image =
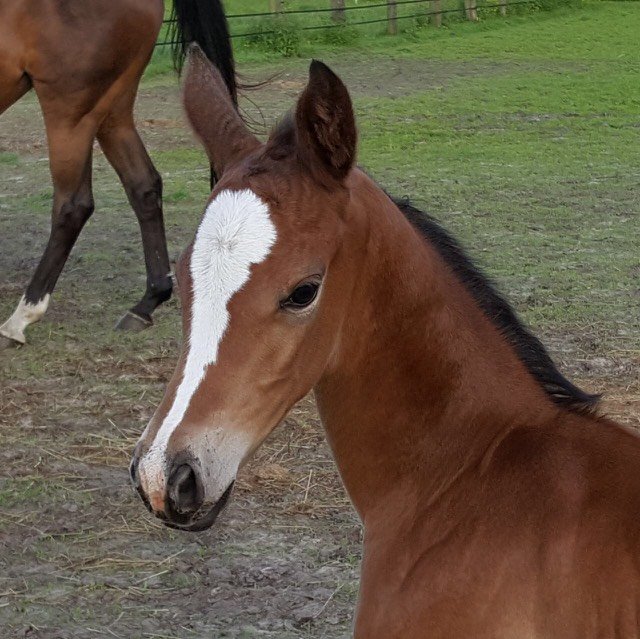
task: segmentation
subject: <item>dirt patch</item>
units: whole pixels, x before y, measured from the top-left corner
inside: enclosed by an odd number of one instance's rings
[[[9,636],[67,637],[115,636],[316,637],[348,637],[357,586],[360,527],[340,485],[310,398],[301,403],[260,452],[257,461],[240,477],[232,504],[215,530],[193,535],[175,534],[150,519],[129,486],[126,466],[139,431],[130,425],[147,421],[173,364],[173,358],[156,358],[135,374],[108,353],[94,353],[93,360],[74,372],[26,382],[8,380],[0,393],[3,477],[0,481],[0,536],[2,576],[0,580],[0,625]],[[132,384],[138,402],[113,392],[124,383]]]

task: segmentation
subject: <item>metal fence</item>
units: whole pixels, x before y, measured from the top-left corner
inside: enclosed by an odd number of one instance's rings
[[[351,27],[387,23],[386,31],[391,35],[398,34],[398,22],[405,20],[424,20],[436,27],[442,26],[442,17],[456,14],[467,20],[477,21],[483,11],[497,12],[505,17],[511,8],[523,5],[538,6],[538,0],[499,0],[489,3],[480,3],[476,0],[463,0],[463,5],[456,8],[442,8],[442,0],[387,0],[378,2],[345,6],[345,0],[324,0],[326,6],[308,9],[285,9],[283,0],[270,0],[270,11],[227,15],[232,31],[231,38],[247,38],[272,35],[278,32],[274,28],[241,30],[237,33],[232,30],[235,22],[242,21],[243,26],[248,20],[270,20],[292,16],[317,16],[328,19],[325,23],[297,26],[296,31],[313,31],[339,29],[347,25]],[[361,12],[379,9],[383,15],[370,19],[360,19]],[[163,46],[173,44],[166,30],[164,35],[156,45]],[[406,7],[412,9],[412,13],[399,15],[398,7]],[[168,18],[163,24],[168,25],[175,21]],[[318,5],[324,1],[318,0]]]

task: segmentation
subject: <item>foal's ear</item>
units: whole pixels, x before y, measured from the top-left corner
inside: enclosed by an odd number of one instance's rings
[[[251,134],[240,117],[219,71],[209,60],[198,45],[192,44],[187,55],[187,65],[183,87],[183,102],[187,117],[193,130],[202,143],[217,176],[221,177],[225,169],[244,158],[262,144]]]
[[[338,180],[343,180],[355,163],[357,135],[351,99],[345,85],[331,69],[321,62],[314,60],[310,66],[308,84],[298,101],[295,115],[299,154],[311,168],[320,163],[325,171]]]

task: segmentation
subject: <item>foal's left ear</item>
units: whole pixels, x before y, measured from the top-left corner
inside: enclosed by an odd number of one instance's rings
[[[298,146],[298,153],[312,170],[319,162],[324,170],[337,180],[343,180],[355,163],[357,135],[352,103],[346,87],[336,74],[321,62],[314,60],[310,66],[308,84],[298,101],[295,115]]]

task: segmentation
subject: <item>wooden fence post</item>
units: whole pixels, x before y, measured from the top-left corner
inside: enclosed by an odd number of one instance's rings
[[[271,13],[282,13],[284,9],[283,4],[283,0],[270,0],[270,9]]]
[[[387,0],[387,10],[388,24],[387,33],[390,35],[397,35],[398,31],[397,20],[397,5],[396,0]]]
[[[337,23],[344,23],[346,18],[345,13],[345,0],[332,0],[331,4],[332,8],[332,20]]]
[[[500,0],[499,7],[500,14],[503,16],[507,16],[507,0]]]
[[[465,12],[466,16],[469,21],[478,21],[477,10],[477,0],[465,0],[464,4],[465,6]]]
[[[432,24],[436,27],[441,27],[442,23],[442,16],[441,11],[442,9],[441,4],[441,0],[432,0],[431,4],[432,12],[431,18]]]

